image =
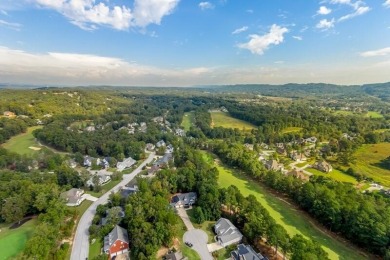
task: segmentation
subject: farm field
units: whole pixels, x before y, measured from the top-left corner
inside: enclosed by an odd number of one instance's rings
[[[36,143],[35,138],[32,134],[34,130],[42,128],[42,126],[36,126],[28,128],[26,133],[23,133],[13,137],[3,144],[3,147],[13,152],[24,155],[30,155],[41,149],[41,147]],[[36,149],[30,149],[34,147],[38,148]]]
[[[189,131],[191,126],[193,126],[195,120],[194,116],[195,118],[194,112],[186,112],[188,113],[184,113],[184,114],[181,125],[183,127],[185,131]]]
[[[390,143],[381,143],[377,144],[368,144],[364,145],[360,148],[359,148],[355,154],[356,158],[356,163],[352,167],[356,172],[364,174],[372,178],[376,181],[386,186],[390,186],[390,170],[385,169],[380,167],[379,163],[383,160],[390,156]]]
[[[11,259],[23,251],[28,239],[30,238],[34,231],[35,226],[37,221],[36,219],[32,219],[23,224],[21,227],[12,230],[7,227],[9,226],[0,226],[1,231],[0,234],[0,260]]]
[[[283,134],[292,133],[294,133],[302,131],[303,128],[299,127],[288,127],[284,129],[280,132]]]
[[[328,235],[312,224],[311,219],[297,210],[295,207],[288,202],[281,199],[272,194],[259,184],[252,181],[245,176],[224,166],[213,164],[219,170],[219,184],[221,188],[226,188],[234,184],[241,192],[245,196],[254,195],[257,199],[267,210],[277,223],[283,226],[290,235],[300,234],[309,239],[314,240],[321,244],[324,249],[329,255],[330,259],[366,259],[356,251],[357,250],[348,247],[342,243]],[[204,158],[209,162],[213,162],[213,158],[211,154],[204,152]]]
[[[232,129],[236,128],[240,130],[251,131],[252,129],[256,129],[256,126],[250,123],[231,117],[228,113],[222,112],[211,112],[212,122],[212,127],[217,127],[232,128]]]
[[[337,181],[344,182],[352,183],[353,184],[357,184],[358,182],[355,178],[340,171],[336,169],[334,169],[329,173],[325,173],[313,168],[308,167],[305,170],[315,175],[319,176],[328,177],[333,179]]]

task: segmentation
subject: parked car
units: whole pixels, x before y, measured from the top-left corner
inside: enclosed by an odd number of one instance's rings
[[[193,244],[189,242],[185,242],[185,243],[188,247],[192,247],[193,245]]]

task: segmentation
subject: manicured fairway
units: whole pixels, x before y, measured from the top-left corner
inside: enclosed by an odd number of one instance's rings
[[[366,175],[386,186],[390,186],[390,170],[385,169],[380,166],[380,162],[390,156],[390,143],[380,143],[378,144],[368,144],[364,145],[360,148],[359,148],[355,154],[356,158],[356,163],[351,167],[356,171]]]
[[[293,133],[294,133],[302,131],[303,128],[299,127],[288,127],[282,130],[282,134]]]
[[[13,137],[4,144],[3,143],[3,147],[13,152],[15,152],[19,154],[25,154],[29,155],[34,153],[38,150],[30,149],[34,147],[38,148],[42,148],[36,143],[35,138],[32,134],[32,132],[36,129],[42,128],[42,126],[34,126],[36,127],[32,127],[28,128],[27,132]]]
[[[251,131],[249,130],[256,129],[256,126],[248,122],[231,117],[228,113],[222,112],[212,112],[210,113],[212,118],[213,127],[217,127],[232,128],[232,129],[236,128],[240,130]]]
[[[23,251],[27,241],[31,236],[34,230],[36,224],[36,220],[34,219],[28,221],[18,228],[14,229],[9,229],[8,227],[1,226],[0,239],[0,260],[11,259]]]
[[[290,235],[300,234],[309,239],[314,240],[320,243],[331,259],[366,259],[357,253],[355,249],[350,248],[326,234],[315,226],[310,218],[303,214],[288,202],[278,198],[268,191],[263,187],[245,176],[224,166],[215,164],[219,172],[219,187],[226,188],[232,185],[236,185],[244,196],[254,195],[257,199],[268,211],[278,224],[282,225]],[[210,154],[204,153],[205,159],[209,161],[213,160]]]
[[[195,117],[194,112],[186,112],[188,113],[184,113],[184,114],[181,125],[184,129],[184,130],[189,131],[191,126],[193,126],[195,121]]]

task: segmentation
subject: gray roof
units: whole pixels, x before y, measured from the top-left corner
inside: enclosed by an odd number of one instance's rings
[[[159,165],[168,164],[169,160],[170,160],[174,157],[173,156],[171,153],[167,153],[165,154],[164,155],[164,156],[158,159],[154,164],[155,165]]]
[[[241,244],[237,246],[237,250],[231,252],[231,255],[234,260],[261,260],[265,258],[260,254],[256,253],[253,248],[249,245],[248,245]]]
[[[187,257],[183,257],[182,253],[180,252],[174,252],[167,254],[165,257],[166,260],[181,260],[188,259]]]
[[[107,251],[115,241],[120,240],[124,242],[129,243],[129,240],[127,230],[117,225],[116,225],[112,231],[106,236],[104,238],[104,251]]]
[[[214,227],[215,232],[217,235],[218,239],[222,241],[223,243],[227,243],[234,240],[238,238],[242,238],[242,235],[238,229],[232,224],[230,220],[224,218],[220,218],[216,223]]]
[[[85,193],[84,192],[84,190],[75,188],[73,188],[65,192],[61,193],[61,197],[65,199],[67,203],[73,204],[77,203],[77,201],[81,198],[81,194]]]
[[[197,198],[197,194],[194,192],[188,192],[190,193],[186,193],[178,194],[172,197],[172,203],[175,204],[180,203],[184,205],[187,204],[191,204],[195,203],[195,202]]]

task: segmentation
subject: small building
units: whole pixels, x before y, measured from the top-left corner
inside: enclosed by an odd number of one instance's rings
[[[92,165],[92,158],[88,156],[85,156],[84,159],[83,163],[84,167],[91,167]]]
[[[85,198],[82,195],[84,194],[84,190],[75,188],[73,188],[65,192],[61,193],[60,197],[64,199],[66,203],[67,206],[79,206]]]
[[[283,147],[277,147],[276,152],[280,154],[281,155],[286,156],[287,154],[287,150]]]
[[[156,173],[158,171],[159,171],[160,168],[156,165],[154,165],[147,170],[148,175],[152,175]]]
[[[283,165],[279,164],[276,160],[272,159],[266,161],[265,165],[264,165],[267,170],[278,171],[283,169]]]
[[[174,151],[174,149],[173,145],[170,144],[167,146],[166,147],[165,153],[171,153],[171,155]]]
[[[245,143],[244,146],[245,148],[251,151],[255,150],[254,149],[254,145],[253,144]]]
[[[301,153],[297,151],[293,151],[292,153],[291,151],[290,158],[293,160],[298,162],[302,162],[307,160],[307,158],[304,153]]]
[[[110,259],[123,254],[128,254],[129,250],[129,244],[128,231],[123,228],[117,225],[116,225],[112,231],[106,236],[104,238],[104,245],[103,249],[106,254],[108,254]]]
[[[164,147],[166,146],[166,144],[164,140],[161,140],[157,142],[156,145],[157,148]]]
[[[253,248],[249,245],[239,244],[237,247],[237,249],[231,252],[231,259],[234,260],[261,260],[266,259],[260,253],[256,253]]]
[[[93,178],[97,175],[99,179],[98,183],[99,185],[103,185],[109,182],[110,180],[111,182],[111,176],[107,175],[103,173],[97,173],[97,174],[89,179],[86,184],[89,187],[90,186],[94,187],[95,185],[93,181]]]
[[[5,111],[3,114],[3,116],[8,118],[12,118],[16,116],[14,112],[9,111]]]
[[[127,158],[122,162],[118,162],[116,166],[118,171],[122,171],[127,168],[129,168],[135,164],[136,162],[135,160],[130,157],[128,158]]]
[[[196,201],[197,197],[197,194],[194,192],[188,192],[190,193],[186,193],[178,194],[172,197],[171,202],[171,206],[175,208],[185,207],[189,207],[193,205]]]
[[[183,257],[183,254],[180,252],[171,252],[167,254],[164,258],[166,260],[188,260],[188,258],[187,257]]]
[[[161,168],[168,165],[169,161],[173,159],[173,157],[172,153],[166,153],[165,155],[160,158],[155,162],[154,161],[154,166],[156,166],[160,168]]]
[[[154,151],[155,147],[155,145],[151,143],[147,143],[145,149],[148,151]]]
[[[306,139],[306,142],[311,143],[316,143],[317,142],[317,138],[313,136],[314,137],[310,137]]]
[[[216,239],[219,244],[224,247],[241,242],[243,236],[239,230],[232,224],[230,220],[224,218],[220,218],[216,223],[214,227],[214,230],[216,234]]]
[[[134,185],[131,187],[126,186],[121,188],[120,190],[120,194],[122,198],[127,198],[132,195],[139,191],[139,189],[137,185]]]
[[[307,175],[301,170],[293,169],[295,170],[293,170],[289,172],[287,172],[287,175],[290,175],[296,178],[298,178],[304,181],[308,181],[309,180],[309,176]]]
[[[175,135],[177,136],[184,137],[186,135],[184,130],[179,128],[175,129]]]
[[[312,167],[320,171],[327,173],[331,172],[333,169],[331,165],[330,163],[329,165],[329,163],[325,161],[320,161],[322,162],[316,162]]]

